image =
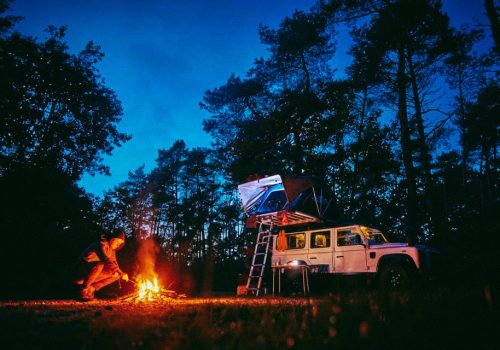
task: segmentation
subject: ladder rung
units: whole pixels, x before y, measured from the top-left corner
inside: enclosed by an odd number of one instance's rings
[[[259,267],[264,266],[264,264],[253,264],[252,267]]]
[[[255,253],[254,255],[258,256],[261,255],[266,255],[266,253]]]

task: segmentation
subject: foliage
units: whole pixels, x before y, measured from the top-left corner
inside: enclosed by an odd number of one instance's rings
[[[97,63],[102,60],[103,54],[98,46],[90,41],[79,54],[72,54],[64,39],[66,28],[47,27],[47,39],[41,41],[32,37],[25,36],[13,30],[15,24],[20,18],[2,15],[9,9],[9,1],[1,0],[0,5],[0,139],[0,224],[5,251],[0,258],[0,265],[3,278],[0,290],[1,297],[31,297],[43,295],[54,295],[71,289],[73,267],[81,250],[102,233],[97,225],[92,197],[75,184],[84,172],[107,173],[107,168],[102,162],[102,155],[111,153],[112,149],[129,139],[128,135],[118,132],[117,127],[122,112],[121,105],[114,92],[106,86],[96,67]]]
[[[0,178],[0,193],[2,193],[0,203],[2,235],[2,243],[5,248],[0,257],[0,265],[3,281],[0,288],[0,297],[26,297],[63,295],[71,289],[73,268],[82,249],[91,242],[98,239],[100,232],[97,225],[92,203],[84,191],[76,186],[70,177],[55,170],[24,168],[3,174]]]
[[[198,270],[199,286],[205,283],[212,287],[215,276],[214,265],[243,258],[238,248],[237,237],[240,213],[234,188],[225,188],[225,182],[221,171],[213,157],[213,151],[201,148],[187,149],[184,141],[176,141],[169,150],[159,150],[156,167],[150,173],[145,173],[144,166],[129,174],[129,179],[107,192],[97,208],[101,224],[109,229],[116,227],[125,227],[130,236],[137,239],[153,237],[157,240],[165,254],[163,258],[171,264],[171,268],[181,271],[188,266],[193,274]]]
[[[128,140],[130,136],[117,132],[116,125],[122,112],[121,105],[113,91],[106,86],[96,67],[103,57],[100,47],[91,42],[78,54],[69,54],[69,49],[64,39],[66,28],[49,26],[47,30],[48,38],[42,42],[15,32],[0,39],[0,88],[2,92],[0,99],[0,119],[3,126],[0,133],[0,173],[18,166],[50,167],[58,169],[77,180],[85,172],[108,173],[108,168],[102,164],[102,154],[110,154],[113,148]]]
[[[71,54],[64,40],[65,28],[48,27],[48,37],[43,41],[12,31],[18,17],[0,16],[0,184],[2,192],[2,226],[6,233],[8,246],[16,246],[17,237],[28,237],[26,251],[31,258],[6,274],[12,279],[21,282],[35,260],[41,258],[38,284],[48,280],[46,271],[71,256],[76,245],[102,231],[123,227],[132,239],[126,254],[131,269],[138,240],[152,237],[161,245],[160,269],[171,270],[186,291],[206,292],[234,288],[237,273],[246,273],[255,234],[244,228],[236,185],[244,181],[274,174],[287,176],[314,175],[324,178],[333,190],[338,211],[332,219],[338,222],[356,222],[383,229],[391,239],[436,245],[465,271],[482,260],[482,273],[488,275],[492,247],[484,246],[471,253],[466,244],[472,232],[496,233],[499,229],[498,208],[500,201],[498,163],[498,66],[494,49],[485,55],[476,52],[476,44],[484,37],[481,31],[467,27],[452,28],[439,0],[393,0],[389,1],[321,0],[309,11],[296,11],[274,28],[264,25],[259,26],[260,41],[268,50],[268,56],[257,58],[245,76],[230,75],[225,84],[206,91],[199,106],[211,115],[202,123],[205,131],[213,138],[213,148],[190,148],[180,139],[169,148],[159,150],[155,166],[149,171],[144,165],[129,173],[128,179],[107,192],[104,198],[91,198],[74,184],[85,173],[108,173],[101,157],[130,138],[116,129],[122,109],[116,94],[106,86],[95,65],[104,57],[99,47],[91,42],[78,54]],[[343,76],[336,72],[336,43],[341,24],[348,24],[353,44],[348,53],[352,59]],[[10,250],[6,263],[20,252],[22,248]],[[0,1],[0,14],[8,9],[8,0]],[[496,21],[492,16],[491,27],[495,31]]]

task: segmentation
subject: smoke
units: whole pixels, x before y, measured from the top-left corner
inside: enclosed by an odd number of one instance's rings
[[[159,251],[159,247],[154,238],[150,237],[139,241],[139,247],[137,252],[137,256],[138,276],[144,279],[149,279],[156,278],[157,274],[155,269],[156,261]]]

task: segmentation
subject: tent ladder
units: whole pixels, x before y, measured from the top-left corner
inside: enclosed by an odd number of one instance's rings
[[[262,280],[265,270],[272,234],[273,224],[272,219],[268,229],[266,230],[262,221],[259,223],[259,230],[256,241],[254,252],[246,286],[248,294],[258,296],[262,291]]]

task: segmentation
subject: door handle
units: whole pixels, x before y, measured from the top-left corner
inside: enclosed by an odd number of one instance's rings
[[[345,256],[339,256],[341,255],[337,256],[335,257],[337,258],[343,258]]]
[[[308,259],[317,259],[317,257],[315,256],[311,257]]]

